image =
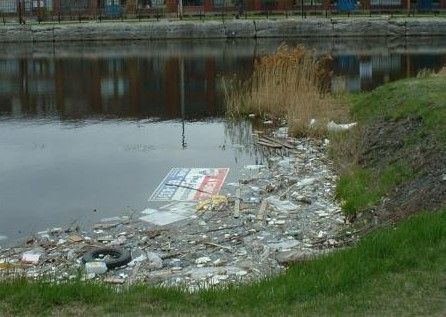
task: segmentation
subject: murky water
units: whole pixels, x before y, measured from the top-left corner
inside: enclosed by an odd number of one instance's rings
[[[249,122],[226,122],[222,117],[224,109],[220,83],[221,76],[236,74],[247,76],[251,71],[255,57],[276,50],[281,40],[186,42],[185,41],[71,44],[3,45],[0,49],[0,240],[6,237],[13,239],[53,226],[59,226],[74,222],[85,224],[104,217],[139,211],[148,206],[147,198],[172,167],[231,167],[228,181],[234,180],[246,164],[261,163],[264,157],[249,145],[252,128]],[[304,44],[322,54],[328,53],[333,56],[333,75],[329,87],[334,91],[346,90],[350,91],[369,90],[385,82],[414,75],[423,68],[437,69],[446,64],[446,37],[405,42],[378,40],[345,41],[341,39],[317,41],[305,39]],[[290,40],[289,44],[300,44],[303,40]]]

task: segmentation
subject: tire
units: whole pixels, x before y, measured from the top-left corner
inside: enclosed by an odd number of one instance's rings
[[[98,248],[91,251],[87,253],[81,258],[84,263],[100,260],[99,255],[108,255],[111,256],[104,261],[108,269],[112,269],[128,264],[131,260],[131,255],[129,251],[124,249],[108,247]]]

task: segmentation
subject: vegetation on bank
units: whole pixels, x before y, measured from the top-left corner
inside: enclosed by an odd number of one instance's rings
[[[292,135],[297,136],[309,135],[319,136],[325,133],[325,127],[328,121],[338,119],[346,115],[345,107],[338,104],[326,90],[326,86],[330,71],[328,65],[331,59],[326,56],[318,57],[312,52],[301,46],[291,48],[285,45],[281,45],[274,54],[261,57],[255,61],[253,72],[249,79],[242,79],[235,77],[222,79],[222,86],[224,90],[227,115],[231,117],[238,117],[253,114],[263,117],[285,118]]]
[[[352,119],[359,122],[360,130],[349,132],[342,135],[333,137],[334,143],[333,155],[341,167],[341,177],[337,185],[337,196],[343,203],[344,211],[349,214],[353,214],[376,205],[380,199],[394,191],[397,187],[433,172],[429,167],[441,163],[437,160],[444,160],[446,153],[446,69],[437,74],[421,73],[418,77],[390,83],[378,88],[371,92],[352,95],[350,101]]]
[[[193,293],[170,289],[156,288],[146,285],[137,285],[118,291],[104,285],[78,281],[64,283],[30,282],[22,279],[0,283],[0,314],[5,315],[44,315],[48,314],[71,315],[180,315],[243,315],[260,316],[296,315],[443,315],[446,311],[446,209],[435,213],[423,213],[408,219],[394,228],[381,229],[364,237],[354,248],[343,250],[317,260],[294,265],[283,275],[248,285],[209,289]]]

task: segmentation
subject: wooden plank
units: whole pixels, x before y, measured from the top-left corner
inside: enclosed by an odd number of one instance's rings
[[[267,136],[263,136],[262,138],[267,140],[268,141],[279,144],[289,149],[294,149],[294,146],[285,141],[284,141],[274,138]]]
[[[236,196],[234,212],[234,218],[238,218],[240,215],[240,208],[241,190],[239,186],[236,191]]]
[[[267,207],[268,203],[266,200],[263,200],[261,203],[259,210],[256,216],[256,219],[259,220],[263,220],[265,218],[266,212]]]
[[[271,142],[257,141],[258,146],[259,145],[268,147],[273,148],[282,148],[282,145],[270,143]]]

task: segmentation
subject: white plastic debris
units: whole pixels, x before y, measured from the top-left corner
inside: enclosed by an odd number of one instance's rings
[[[243,270],[236,272],[236,273],[235,275],[239,277],[240,277],[244,276],[248,274],[248,272],[244,270]]]
[[[42,254],[42,252],[37,250],[30,250],[32,251],[27,251],[23,253],[22,258],[22,262],[33,264],[37,264]]]
[[[85,265],[85,267],[87,275],[90,274],[102,274],[106,272],[107,272],[108,269],[105,263],[106,262],[98,261],[94,261],[92,262],[87,262]]]
[[[299,188],[300,188],[308,186],[313,184],[317,179],[318,178],[312,177],[308,178],[306,178],[300,181],[295,185]]]
[[[195,260],[196,265],[197,264],[205,264],[211,261],[212,260],[208,257],[201,257]]]
[[[162,226],[170,224],[179,221],[187,219],[189,217],[175,213],[168,212],[164,211],[157,211],[149,214],[138,219],[157,225]]]
[[[159,269],[163,267],[163,262],[160,256],[157,254],[153,252],[147,252],[146,255],[147,255],[147,259],[149,262],[150,263],[149,266],[151,269]]]
[[[338,132],[347,130],[357,125],[357,122],[346,124],[338,124],[333,121],[331,121],[327,123],[327,130],[330,132]]]
[[[288,127],[282,127],[278,128],[274,133],[273,131],[273,134],[275,137],[283,138],[287,138],[288,136]]]
[[[274,208],[279,211],[292,211],[297,209],[299,207],[298,206],[287,200],[281,200],[277,197],[275,196],[271,196],[267,198],[266,199],[270,205]]]
[[[246,169],[249,170],[259,170],[265,167],[264,165],[247,165],[243,167]]]

